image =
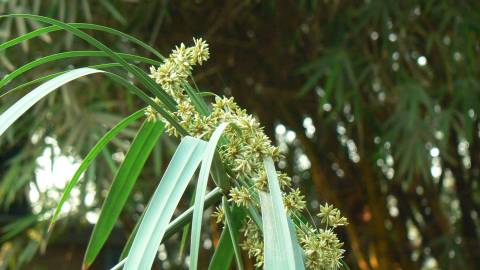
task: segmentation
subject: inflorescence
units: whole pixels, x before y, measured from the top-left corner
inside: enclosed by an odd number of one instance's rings
[[[224,133],[227,143],[221,146],[219,151],[221,159],[228,168],[233,186],[229,192],[230,201],[241,207],[259,207],[257,191],[267,191],[267,178],[263,163],[263,158],[270,156],[277,162],[280,158],[280,152],[278,147],[273,146],[257,119],[238,106],[233,98],[221,97],[216,97],[211,109],[211,113],[207,115],[200,114],[196,109],[185,89],[188,85],[188,80],[195,65],[200,65],[209,59],[209,46],[203,39],[194,39],[194,46],[186,47],[183,43],[176,47],[160,67],[151,67],[150,75],[177,103],[177,110],[170,115],[193,136],[204,139],[208,139],[219,124],[228,122],[232,124],[227,127]],[[305,263],[308,269],[338,269],[344,252],[342,244],[332,229],[348,224],[346,218],[342,217],[339,210],[330,205],[321,206],[319,216],[323,226],[320,230],[298,220],[297,231],[299,242],[304,252]],[[260,268],[263,264],[263,239],[261,229],[248,217],[242,228],[244,239],[240,247],[246,250],[249,256],[255,259],[255,266]],[[280,186],[284,194],[284,204],[290,217],[298,217],[305,211],[306,203],[299,189],[293,188],[291,178],[285,173],[277,172]],[[146,113],[148,119],[164,121],[169,134],[178,137],[179,133],[169,122],[165,120],[152,108],[148,106]],[[224,215],[222,207],[218,207],[214,215],[219,223],[224,223]],[[155,99],[156,102],[160,104],[159,100]]]

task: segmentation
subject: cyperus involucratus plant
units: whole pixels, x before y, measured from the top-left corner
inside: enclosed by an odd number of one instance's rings
[[[224,230],[209,266],[228,268],[235,254],[237,269],[244,269],[240,248],[255,260],[255,267],[267,269],[339,269],[342,265],[341,261],[344,251],[334,229],[347,224],[346,218],[342,217],[339,210],[328,204],[321,206],[319,216],[322,224],[309,223],[304,212],[306,203],[299,189],[293,187],[291,177],[275,169],[274,162],[279,160],[281,154],[264,132],[258,120],[236,104],[233,98],[215,96],[214,101],[209,105],[198,90],[189,84],[193,66],[200,65],[209,59],[209,46],[203,39],[194,39],[193,46],[188,47],[182,43],[173,50],[168,58],[163,58],[157,51],[135,38],[105,27],[93,25],[67,24],[48,18],[31,15],[9,15],[41,21],[53,25],[28,34],[24,38],[29,39],[44,33],[62,29],[70,32],[99,49],[99,53],[112,59],[113,63],[71,70],[53,78],[46,76],[38,81],[48,80],[21,99],[0,116],[0,135],[28,109],[44,96],[66,83],[80,77],[95,73],[101,73],[125,87],[146,102],[149,106],[125,119],[104,136],[87,156],[67,187],[56,210],[52,213],[52,224],[58,217],[60,209],[70,192],[92,160],[111,139],[123,128],[144,114],[146,118],[124,159],[113,182],[92,235],[84,260],[84,267],[88,268],[98,254],[112,229],[147,158],[164,129],[172,136],[181,138],[181,142],[161,180],[132,237],[133,241],[127,244],[122,261],[114,268],[135,269],[150,269],[159,245],[163,240],[192,219],[189,267],[197,270],[199,244],[203,209],[223,198],[214,215],[218,223],[222,223]],[[159,56],[160,61],[148,59],[133,55],[116,53],[80,29],[92,29],[122,36]],[[198,167],[199,171],[193,207],[172,221],[173,214],[186,188]],[[136,84],[131,83],[123,75],[111,72],[110,67],[121,67],[136,79]],[[132,60],[153,64],[148,74],[132,64]],[[0,83],[3,87],[21,73],[7,75]],[[205,195],[210,174],[217,187]],[[1,45],[3,49],[18,44],[20,40]],[[216,253],[228,249],[230,255],[222,257]]]
[[[194,46],[186,47],[183,43],[174,49],[170,55],[159,68],[151,67],[150,76],[178,102],[178,110],[172,113],[172,117],[178,121],[193,136],[204,139],[209,139],[214,130],[222,123],[230,123],[223,133],[228,142],[221,146],[219,152],[222,160],[231,173],[229,178],[232,182],[233,187],[229,191],[229,201],[233,202],[238,206],[260,208],[258,197],[259,190],[268,192],[267,177],[263,163],[263,158],[272,157],[274,161],[279,159],[280,153],[279,149],[273,146],[257,120],[236,104],[233,98],[215,97],[210,115],[201,115],[196,109],[189,96],[184,89],[194,65],[201,64],[209,58],[209,49],[207,43],[201,39],[194,39]],[[299,241],[304,251],[306,267],[313,269],[335,269],[339,267],[343,252],[341,243],[333,232],[333,228],[347,224],[346,218],[342,217],[339,210],[327,204],[321,207],[319,215],[325,227],[317,230],[308,224],[299,221],[296,227]],[[291,178],[284,173],[277,171],[277,178],[282,191],[284,207],[289,215],[295,219],[305,210],[305,204],[304,197],[298,189],[293,188]],[[248,252],[249,256],[255,257],[257,267],[261,267],[264,261],[263,248],[263,239],[260,229],[248,216],[243,228],[244,234],[244,240],[241,246]],[[155,112],[154,108],[148,107],[147,112],[148,119],[163,119],[170,135],[178,136],[176,129]],[[218,212],[217,217],[224,216]],[[220,207],[217,211],[224,212]],[[225,221],[220,217],[219,222]]]

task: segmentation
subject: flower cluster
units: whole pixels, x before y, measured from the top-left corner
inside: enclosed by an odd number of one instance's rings
[[[174,49],[170,55],[162,65],[157,70],[155,67],[151,67],[150,72],[151,72],[151,76],[157,83],[161,85],[163,89],[176,98],[180,98],[181,91],[177,91],[182,85],[191,73],[192,67],[197,64],[201,65],[205,61],[209,59],[209,50],[208,45],[203,39],[194,39],[194,47],[187,47],[182,43]]]
[[[244,236],[244,240],[241,244],[242,249],[247,251],[249,257],[255,258],[255,267],[261,268],[263,264],[263,239],[262,234],[257,225],[248,217],[242,230]]]
[[[348,225],[348,222],[346,218],[341,216],[340,210],[337,209],[327,203],[325,205],[321,206],[320,207],[320,212],[317,216],[321,217],[321,223],[326,225],[324,226],[328,227],[330,226],[334,228],[335,228],[339,226],[343,226]]]
[[[308,269],[336,269],[341,266],[340,259],[342,258],[344,251],[341,247],[343,245],[340,241],[337,236],[331,228],[317,230],[308,226],[308,229],[300,230],[298,232],[298,238],[305,255],[305,263]]]
[[[195,107],[186,91],[189,86],[187,81],[194,65],[200,65],[209,58],[209,48],[207,43],[201,39],[194,39],[194,46],[186,47],[183,43],[175,48],[162,65],[158,68],[152,67],[150,76],[177,102],[177,111],[170,113],[172,117],[193,136],[205,139],[209,138],[217,126],[222,123],[231,123],[224,131],[226,143],[221,146],[219,151],[221,159],[226,166],[232,181],[233,188],[229,191],[230,201],[241,207],[259,207],[257,192],[268,189],[267,178],[263,163],[263,158],[270,156],[277,162],[281,156],[278,148],[272,145],[271,141],[265,134],[257,119],[238,106],[232,98],[216,97],[211,107],[211,111],[208,115],[200,114]],[[342,244],[331,229],[346,224],[346,219],[341,217],[339,210],[327,208],[322,210],[320,214],[322,222],[326,224],[326,230],[316,230],[302,223],[297,229],[301,245],[304,250],[306,263],[309,269],[337,269],[343,253]],[[261,231],[256,224],[247,218],[242,230],[244,231],[244,240],[241,246],[250,256],[255,258],[257,268],[263,266],[263,239]],[[291,178],[283,172],[277,172],[278,180],[284,196],[284,204],[290,216],[300,214],[304,211],[306,203],[299,189],[293,188]],[[148,119],[164,119],[151,108],[147,108],[146,112]],[[164,121],[170,135],[179,136],[178,132],[168,121]],[[224,222],[224,216],[222,208],[217,208],[215,215],[218,222]]]

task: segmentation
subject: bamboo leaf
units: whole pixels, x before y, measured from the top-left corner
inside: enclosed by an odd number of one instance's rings
[[[218,142],[224,130],[228,125],[228,123],[221,123],[217,128],[212,135],[208,143],[200,171],[200,172],[196,189],[193,218],[192,225],[191,237],[190,252],[190,268],[196,270],[197,268],[200,239],[204,202],[205,193],[209,176],[210,170]]]
[[[98,222],[95,226],[87,248],[82,268],[86,269],[91,265],[108,237],[114,226],[142,169],[154,146],[163,132],[164,128],[163,122],[159,121],[150,121],[146,120],[140,129],[132,143],[126,155],[124,160],[119,168],[102,208]]]
[[[151,269],[155,255],[162,240],[170,220],[188,184],[199,164],[202,160],[208,143],[192,137],[183,138],[172,159],[153,196],[138,230],[123,269]]]
[[[96,157],[112,139],[118,135],[123,129],[144,115],[144,109],[138,111],[127,117],[121,121],[104,135],[95,145],[86,156],[74,174],[72,178],[67,185],[57,206],[51,221],[49,229],[52,227],[54,223],[57,219],[63,205],[69,196],[70,192],[77,183],[82,174],[84,173],[91,163]]]
[[[275,167],[272,158],[264,158],[264,164],[267,175],[268,183],[269,193],[263,191],[259,192],[263,223],[264,247],[264,268],[267,270],[273,269],[277,270],[286,269],[304,269],[303,264],[297,265],[296,253],[294,250],[294,245],[289,226],[287,214],[283,204],[282,195],[278,181]]]
[[[84,76],[95,73],[100,73],[105,72],[100,70],[88,68],[80,68],[68,72],[48,81],[37,87],[14,104],[1,115],[0,116],[0,137],[4,132],[9,127],[32,106],[44,97],[55,90],[69,82],[81,77]]]

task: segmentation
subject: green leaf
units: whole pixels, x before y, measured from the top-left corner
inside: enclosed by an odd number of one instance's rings
[[[164,124],[160,121],[148,121],[147,119],[139,130],[130,147],[117,173],[103,205],[98,222],[95,226],[88,245],[84,259],[83,268],[86,269],[91,265],[103,246],[114,226],[142,169],[147,159],[164,130]]]
[[[233,212],[228,204],[225,195],[222,200],[222,204],[224,211],[225,221],[229,228],[229,231],[235,256],[238,270],[243,270],[244,268],[240,249],[238,244],[239,240],[238,239],[239,227],[243,217],[243,215],[240,219],[238,212],[239,211]]]
[[[183,138],[153,196],[137,233],[131,248],[125,264],[124,269],[151,269],[155,255],[162,240],[170,220],[188,184],[199,164],[203,158],[207,146],[206,142],[188,136]]]
[[[192,206],[181,214],[171,222],[170,223],[164,236],[164,239],[168,238],[181,228],[186,224],[192,220],[194,207]],[[220,188],[216,187],[206,195],[205,200],[205,207],[209,207],[218,202],[221,197],[222,193]]]
[[[296,269],[304,269],[303,255],[303,251],[298,241],[297,236],[295,225],[293,221],[292,221],[290,217],[288,217],[288,223],[290,231],[290,238],[292,242],[295,255],[294,257],[296,266]]]
[[[11,89],[7,90],[1,95],[0,94],[0,99],[9,94],[27,87],[38,83],[43,82],[60,75],[65,73],[69,71],[67,69],[66,71],[62,71],[54,73],[38,78],[17,86]],[[89,68],[98,69],[105,69],[113,67],[117,67],[121,66],[120,64],[116,63],[105,63],[107,64],[103,64],[88,66]]]
[[[191,221],[193,214],[193,210],[194,210],[193,206],[183,212],[171,222],[169,224],[164,235],[164,239],[168,239],[170,237],[182,228]],[[143,219],[144,212],[139,220],[136,225],[128,240],[120,257],[122,260],[118,265],[119,267],[124,264],[129,251],[132,244],[137,231],[138,231],[138,227]],[[205,206],[208,207],[218,202],[221,197],[222,193],[220,188],[216,187],[206,195],[205,200]]]
[[[14,104],[3,113],[0,117],[0,136],[4,133],[7,128],[11,125],[22,115],[31,107],[41,99],[58,88],[67,83],[83,76],[95,73],[105,72],[100,70],[88,68],[80,68],[68,72],[48,81],[37,87]]]
[[[197,269],[198,258],[203,212],[205,192],[206,191],[209,174],[212,163],[217,145],[220,138],[224,130],[228,125],[228,123],[221,123],[216,129],[212,135],[208,143],[200,171],[195,195],[194,212],[192,224],[191,238],[190,251],[190,269]]]
[[[51,221],[49,229],[53,226],[54,223],[57,219],[62,207],[64,203],[68,198],[70,193],[73,188],[77,183],[83,173],[84,173],[91,163],[96,157],[112,139],[118,135],[123,129],[144,115],[144,109],[138,111],[127,117],[121,121],[104,135],[93,147],[86,156],[80,165],[67,185],[57,206]]]
[[[210,262],[208,270],[226,270],[230,269],[230,265],[233,258],[234,253],[233,246],[228,225],[225,225],[220,237],[219,241],[212,258]]]
[[[122,251],[120,256],[120,260],[122,261],[128,256],[128,252],[129,252],[135,236],[138,230],[138,228],[142,221],[145,212],[143,212],[130,235]]]
[[[190,233],[190,223],[187,223],[183,228],[177,257],[177,260],[182,260],[183,258],[184,253]],[[193,207],[195,200],[195,196],[191,196],[189,204],[189,207]]]
[[[276,170],[272,158],[264,158],[264,164],[267,175],[268,183],[269,193],[261,191],[259,193],[263,224],[264,246],[264,269],[268,270],[273,269],[277,270],[286,269],[305,269],[303,264],[297,265],[298,259],[294,258],[299,254],[295,252],[291,234],[288,221],[287,213],[284,207],[281,190],[278,182]]]
[[[17,77],[30,70],[41,65],[54,61],[70,58],[79,57],[106,57],[108,56],[105,52],[101,51],[69,51],[46,56],[33,61],[20,67],[11,73],[5,76],[0,82],[0,88],[6,85],[10,82]],[[138,61],[154,65],[158,65],[162,63],[145,57],[130,54],[120,53],[114,53],[123,59],[128,60],[134,61]]]
[[[32,19],[33,20],[39,21],[60,27],[65,30],[84,40],[91,45],[106,53],[109,57],[120,64],[143,84],[146,86],[151,93],[158,97],[167,108],[172,111],[176,110],[176,102],[158,85],[142,71],[131,65],[113,51],[107,46],[91,36],[80,30],[70,25],[57,20],[42,16],[27,14],[9,14],[7,15],[1,15],[0,18],[16,17]]]
[[[187,83],[183,86],[186,91],[197,111],[201,114],[205,116],[208,116],[210,112],[208,105],[206,103],[200,95],[199,93],[195,92],[195,90]]]
[[[222,201],[224,209],[224,212],[226,208],[228,213],[225,216],[225,225],[221,235],[219,241],[209,265],[209,270],[226,270],[230,269],[230,265],[234,254],[235,254],[235,249],[233,243],[238,242],[240,231],[238,228],[242,224],[242,220],[244,219],[246,212],[241,209],[237,207],[233,207],[230,212],[230,207],[225,207],[227,203],[225,195]],[[231,225],[234,229],[229,229]],[[233,223],[236,226],[232,226]]]
[[[94,30],[109,33],[120,37],[128,40],[142,47],[148,51],[152,53],[160,59],[165,59],[157,50],[140,40],[130,35],[126,34],[122,32],[108,27],[100,25],[85,23],[68,23],[69,26],[79,29],[83,29]],[[62,27],[55,25],[37,29],[33,31],[20,36],[11,40],[7,41],[0,45],[0,51],[4,50],[12,46],[14,46],[24,41],[46,34],[63,29]]]
[[[175,119],[158,104],[155,102],[147,95],[141,90],[129,81],[122,77],[114,73],[108,72],[105,71],[105,74],[110,78],[116,82],[124,86],[134,94],[141,98],[144,102],[148,104],[158,112],[166,120],[182,135],[187,135],[188,133]]]

